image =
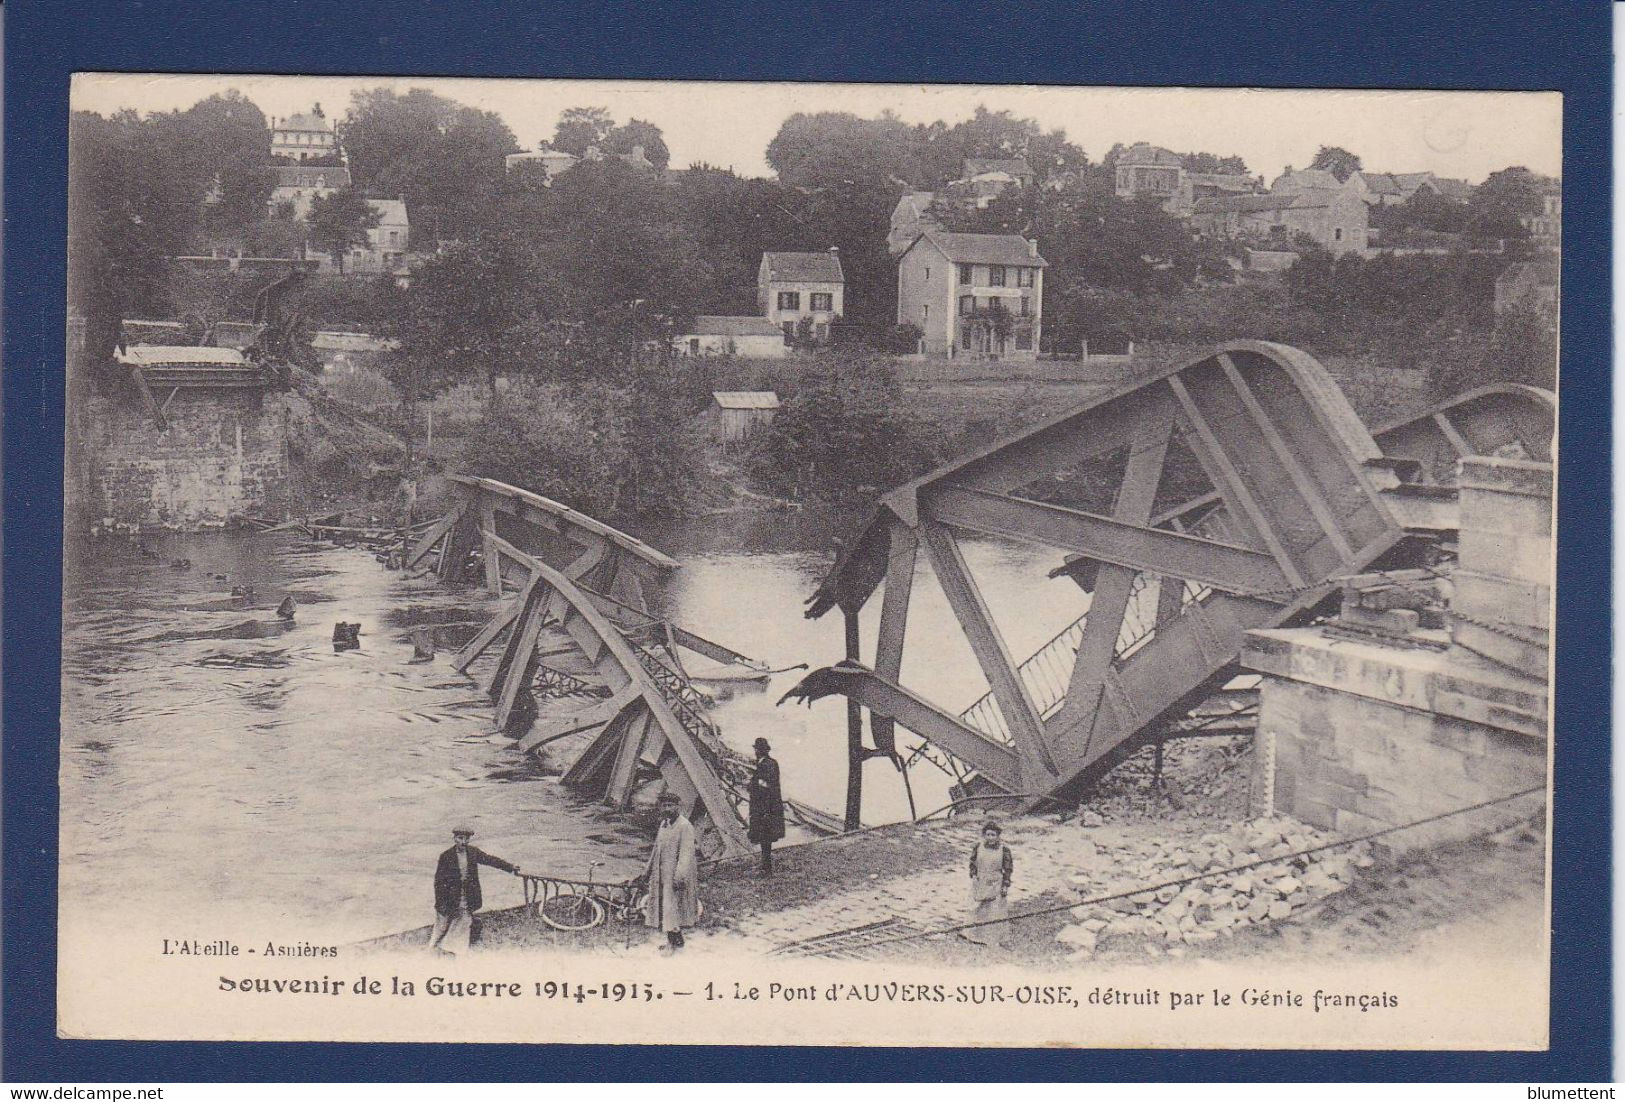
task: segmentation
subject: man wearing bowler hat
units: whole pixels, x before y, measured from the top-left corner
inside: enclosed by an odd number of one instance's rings
[[[483,863],[515,875],[521,874],[519,867],[480,850],[469,843],[474,831],[465,825],[453,828],[454,845],[439,855],[434,883],[436,917],[430,943],[431,951],[454,955],[467,949],[470,942],[474,916],[483,903],[478,867]]]
[[[771,747],[765,738],[757,737],[754,742],[756,764],[749,788],[749,816],[748,839],[759,846],[761,854],[760,875],[765,878],[772,875],[772,845],[785,837],[785,819],[778,763],[771,756]]]

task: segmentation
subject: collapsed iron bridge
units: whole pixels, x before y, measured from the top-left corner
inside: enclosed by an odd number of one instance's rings
[[[1110,769],[1141,748],[1192,732],[1241,729],[1257,693],[1237,663],[1247,631],[1311,623],[1336,601],[1341,579],[1377,570],[1436,569],[1454,554],[1456,463],[1464,455],[1499,455],[1551,461],[1556,398],[1543,389],[1511,384],[1482,387],[1372,432],[1314,357],[1275,342],[1237,341],[1107,394],[911,481],[885,495],[809,601],[808,617],[840,608],[846,619],[846,660],[811,673],[788,695],[812,701],[834,694],[848,698],[852,770],[874,755],[902,762],[895,737],[898,724],[925,741],[906,761],[929,761],[953,775],[961,794],[1019,794],[1029,806],[1076,799]],[[1015,660],[960,549],[965,534],[1021,541],[1066,553],[1057,571],[1090,595],[1089,610],[1026,660]],[[926,699],[900,683],[912,587],[922,550],[990,687],[985,696],[958,712]],[[859,651],[858,616],[879,590],[882,594],[876,653],[868,664]],[[862,745],[861,711],[868,711],[870,745]],[[856,817],[856,781],[849,790],[848,823]]]

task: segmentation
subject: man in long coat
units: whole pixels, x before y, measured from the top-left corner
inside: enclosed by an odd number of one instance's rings
[[[468,948],[472,931],[473,917],[483,904],[478,868],[482,864],[497,868],[514,875],[520,875],[519,867],[469,845],[473,831],[465,826],[453,829],[454,845],[439,856],[434,880],[434,890],[436,918],[430,942],[431,951],[455,954]]]
[[[772,875],[772,845],[785,837],[784,807],[781,790],[779,765],[770,755],[770,746],[766,739],[758,737],[755,741],[756,766],[749,787],[749,810],[748,839],[761,848],[761,875],[765,878]]]
[[[698,860],[695,828],[681,810],[681,802],[674,793],[664,793],[659,802],[661,819],[646,872],[647,892],[645,918],[646,926],[666,932],[668,944],[660,950],[668,955],[684,947],[683,929],[698,921]]]

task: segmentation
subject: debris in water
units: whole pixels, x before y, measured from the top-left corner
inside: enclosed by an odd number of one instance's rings
[[[414,654],[409,664],[422,664],[434,660],[436,652],[434,640],[431,630],[427,628],[421,628],[413,632]]]
[[[292,596],[286,596],[276,609],[276,615],[281,620],[290,622],[294,620],[295,614],[296,604]]]
[[[348,623],[341,621],[335,623],[333,635],[333,645],[336,652],[358,649],[360,645],[359,637],[361,632],[361,625],[357,623]]]
[[[184,571],[192,569],[192,561],[188,558],[177,558],[170,561],[171,568],[180,571]]]

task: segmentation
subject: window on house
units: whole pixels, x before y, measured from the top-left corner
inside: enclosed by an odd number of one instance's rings
[[[989,270],[989,281],[991,286],[1006,286],[1006,281],[1007,269],[1003,266],[992,266]]]
[[[1019,315],[1025,317],[1030,316],[1031,310],[1031,302],[1030,298],[1026,296],[1022,296],[1019,300]]]
[[[1339,241],[1343,240],[1343,230],[1340,226],[1334,229],[1334,240]]]
[[[960,296],[959,311],[961,316],[968,316],[974,312],[975,306],[975,300],[974,296],[968,295]]]
[[[777,305],[780,310],[800,310],[800,292],[786,292],[780,291],[777,296]]]
[[[700,350],[700,340],[697,336],[689,339],[689,349],[691,355],[698,355]]]
[[[924,268],[924,280],[929,282],[930,276],[930,269],[928,266]]]
[[[1033,287],[1035,269],[1031,268],[1020,268],[1016,270],[1018,274],[1017,281],[1017,285],[1021,287]]]
[[[962,263],[959,266],[959,277],[962,283],[969,284],[974,283],[974,266],[970,264]]]
[[[833,298],[832,293],[810,293],[810,309],[814,311],[831,311],[833,307],[832,302]]]
[[[922,320],[925,324],[929,325],[929,304],[922,304]]]

